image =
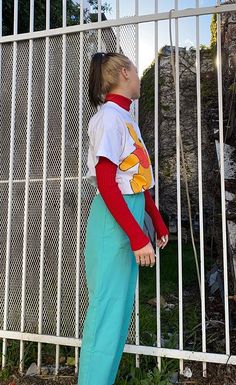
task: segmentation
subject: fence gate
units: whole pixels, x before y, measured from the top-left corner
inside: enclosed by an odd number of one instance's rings
[[[83,326],[88,300],[84,268],[84,248],[86,223],[90,205],[95,191],[85,180],[88,144],[87,129],[88,121],[95,111],[89,104],[88,93],[88,75],[91,55],[99,50],[125,53],[139,67],[139,51],[139,26],[143,23],[154,23],[155,38],[154,101],[154,129],[155,179],[159,175],[158,162],[159,93],[158,70],[158,24],[166,20],[166,34],[168,34],[168,20],[172,18],[174,59],[173,74],[175,78],[176,180],[177,196],[178,288],[179,292],[178,303],[178,345],[175,349],[163,347],[161,336],[159,251],[157,247],[156,280],[156,291],[157,303],[156,310],[157,336],[155,346],[140,345],[139,322],[139,282],[137,282],[136,298],[125,352],[135,354],[138,367],[140,354],[156,356],[160,368],[162,357],[177,358],[183,373],[184,360],[202,361],[205,376],[207,362],[236,364],[236,356],[230,352],[227,247],[225,206],[224,161],[220,165],[224,292],[224,312],[225,352],[221,354],[207,350],[206,339],[204,245],[202,178],[201,172],[201,99],[199,21],[201,15],[217,14],[217,80],[219,119],[219,157],[224,160],[223,129],[221,31],[221,19],[223,14],[232,13],[235,19],[236,4],[231,1],[221,5],[219,0],[214,5],[201,7],[201,0],[192,1],[193,8],[180,8],[178,0],[172,1],[172,11],[161,11],[158,1],[153,2],[153,14],[139,14],[139,0],[134,1],[134,13],[121,18],[119,0],[113,2],[116,9],[116,18],[106,19],[102,10],[102,2],[98,1],[98,12],[87,17],[84,1],[78,3],[79,17],[75,25],[68,25],[67,13],[65,0],[61,11],[62,25],[56,28],[51,28],[50,2],[46,0],[45,19],[45,29],[35,29],[36,11],[33,0],[29,4],[29,26],[26,32],[20,31],[21,2],[14,0],[13,31],[7,34],[3,32],[8,22],[4,14],[6,7],[0,10],[0,64],[1,115],[0,232],[0,334],[2,341],[2,368],[6,366],[10,340],[19,341],[19,370],[23,373],[25,352],[29,342],[36,342],[38,346],[38,367],[42,366],[42,350],[46,343],[55,346],[56,374],[59,370],[60,345],[75,347],[75,368],[76,374]],[[197,145],[199,160],[199,199],[200,253],[201,315],[202,349],[198,351],[184,349],[182,257],[180,168],[181,159],[180,134],[179,45],[178,24],[181,18],[194,17],[197,24],[192,26],[196,32],[196,55],[197,127],[198,140]],[[138,99],[132,104],[132,114],[138,122]],[[159,195],[157,182],[156,187],[156,204],[158,205]]]

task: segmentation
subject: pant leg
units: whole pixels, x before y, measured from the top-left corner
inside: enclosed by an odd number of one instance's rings
[[[108,210],[102,198],[99,193],[93,200],[87,226],[85,256],[87,282],[89,293],[89,304],[84,325],[82,344],[80,354],[78,385],[110,385],[116,375],[127,334],[131,314],[138,267],[130,247],[129,239]],[[142,193],[124,196],[131,210],[138,221],[143,225],[144,215],[144,197]]]
[[[118,371],[124,348],[127,338],[131,320],[132,312],[134,307],[135,293],[137,281],[138,270],[139,266],[136,261],[133,251],[129,248],[130,257],[132,261],[132,266],[130,278],[129,283],[129,288],[127,292],[127,296],[126,303],[124,310],[123,325],[122,330],[120,334],[120,340],[114,361],[111,370],[109,384],[114,385],[116,377]],[[140,194],[135,205],[131,204],[133,203],[132,198],[128,195],[124,195],[127,204],[140,226],[144,229],[144,225],[145,209],[144,202],[142,194]]]
[[[126,343],[127,338],[131,321],[132,312],[134,307],[135,301],[135,292],[137,280],[138,269],[138,265],[133,257],[133,266],[131,275],[130,280],[129,288],[127,294],[125,309],[123,316],[122,326],[122,330],[120,334],[120,339],[113,364],[111,370],[110,375],[109,384],[114,385],[120,363],[123,353],[124,347]]]

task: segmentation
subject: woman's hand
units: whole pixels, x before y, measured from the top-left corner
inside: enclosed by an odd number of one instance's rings
[[[134,253],[137,263],[140,264],[141,262],[141,266],[148,266],[153,267],[154,263],[155,265],[155,260],[156,256],[153,248],[151,242],[150,242],[142,248],[138,250],[135,250]]]
[[[161,246],[162,250],[166,245],[168,242],[168,234],[163,236],[162,235],[161,239],[157,239],[157,245],[160,249]]]

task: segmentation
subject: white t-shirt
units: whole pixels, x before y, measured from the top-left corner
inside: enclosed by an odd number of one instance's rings
[[[118,166],[116,176],[116,181],[123,195],[124,194],[132,194],[140,192],[153,187],[155,183],[151,162],[147,149],[143,141],[138,125],[133,119],[130,113],[116,103],[108,100],[106,103],[102,104],[99,110],[92,117],[89,122],[88,128],[89,144],[87,163],[88,171],[85,177],[93,186],[97,187],[95,167],[98,162],[100,156],[104,156],[108,158]],[[97,195],[99,193],[97,188]]]

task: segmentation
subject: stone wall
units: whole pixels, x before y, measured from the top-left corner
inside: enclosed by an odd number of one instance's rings
[[[200,51],[201,77],[201,132],[203,200],[204,220],[204,231],[206,247],[211,256],[222,260],[222,241],[220,187],[219,169],[215,141],[218,136],[218,104],[217,73],[214,49],[202,47]],[[159,54],[159,61],[158,74],[159,78],[158,107],[158,151],[159,171],[157,183],[159,188],[159,204],[160,210],[169,225],[170,231],[176,229],[177,225],[176,137],[176,109],[175,90],[171,64],[170,47],[165,45]],[[198,145],[197,108],[196,65],[196,52],[193,48],[188,50],[180,47],[179,51],[180,65],[180,129],[182,137],[192,212],[193,223],[195,231],[194,236],[197,241],[199,235],[198,214],[199,210],[198,167]],[[222,48],[223,70],[224,120],[224,129],[226,129],[229,116],[229,100],[231,100],[231,94],[226,86],[232,84],[235,71],[235,62],[236,46],[235,42],[236,28],[235,14],[222,14]],[[154,168],[154,62],[142,77],[139,117],[141,131],[151,157],[152,163]],[[183,233],[190,241],[190,232],[187,200],[182,161],[181,158],[181,213]],[[235,141],[235,126],[232,122],[230,139]],[[233,109],[235,112],[235,103]]]

